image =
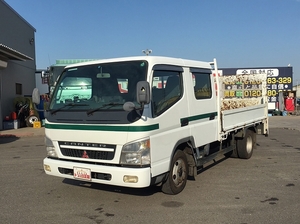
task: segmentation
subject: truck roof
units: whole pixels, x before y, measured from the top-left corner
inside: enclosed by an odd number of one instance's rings
[[[118,62],[125,61],[130,61],[143,60],[147,61],[151,64],[168,64],[186,67],[199,67],[208,69],[212,69],[210,62],[206,62],[193,60],[178,58],[167,57],[157,56],[137,56],[133,57],[124,57],[116,58],[104,59],[96,60],[85,62],[78,63],[66,66],[66,68],[68,68],[80,66],[90,65],[102,63]]]

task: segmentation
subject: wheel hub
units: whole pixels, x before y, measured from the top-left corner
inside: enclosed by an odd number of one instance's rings
[[[175,185],[180,186],[184,181],[186,177],[186,172],[184,164],[185,163],[181,160],[177,160],[174,164],[172,176],[173,182],[174,180]]]

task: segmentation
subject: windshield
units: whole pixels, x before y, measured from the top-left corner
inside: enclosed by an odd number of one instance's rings
[[[69,68],[62,73],[57,83],[52,96],[49,108],[53,112],[74,110],[79,111],[85,110],[90,114],[97,111],[106,110],[123,110],[123,104],[128,101],[135,103],[137,107],[138,105],[136,101],[136,85],[138,81],[145,80],[148,66],[146,61],[129,61],[125,62],[119,62],[81,66]]]

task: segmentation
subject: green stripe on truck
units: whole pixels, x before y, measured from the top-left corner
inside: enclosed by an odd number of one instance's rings
[[[111,131],[130,132],[139,132],[150,131],[154,130],[159,129],[159,124],[156,124],[144,126],[118,126],[92,125],[81,125],[61,124],[47,124],[46,122],[45,127],[46,128],[51,129],[55,129],[74,130],[82,130],[101,131]]]
[[[192,121],[199,120],[209,118],[212,116],[217,116],[217,112],[211,112],[213,113],[202,114],[188,117],[184,118],[181,118],[181,120],[184,119],[189,119],[187,120]]]

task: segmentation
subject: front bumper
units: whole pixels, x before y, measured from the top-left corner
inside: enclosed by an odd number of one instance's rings
[[[111,166],[98,165],[83,163],[71,162],[53,159],[49,158],[45,158],[43,162],[46,174],[60,177],[70,179],[75,179],[97,183],[118,186],[136,188],[142,188],[150,186],[151,180],[151,171],[150,167],[138,168],[119,167]],[[74,177],[73,173],[74,167],[88,169],[91,171],[91,176],[90,180],[80,179]],[[128,182],[124,182],[124,176],[129,177],[135,177],[137,181],[136,183]]]

